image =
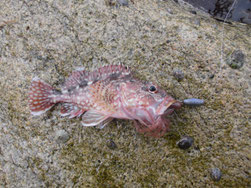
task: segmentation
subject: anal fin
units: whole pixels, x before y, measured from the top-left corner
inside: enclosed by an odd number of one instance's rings
[[[69,116],[69,118],[73,118],[79,116],[85,112],[85,110],[81,109],[73,104],[71,103],[63,103],[61,107],[60,114],[62,116]]]

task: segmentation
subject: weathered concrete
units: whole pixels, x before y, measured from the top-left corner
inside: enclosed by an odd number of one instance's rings
[[[251,30],[249,26],[239,24],[225,25],[223,57],[221,62],[222,24],[203,15],[190,13],[176,3],[168,1],[140,0],[128,1],[128,6],[121,6],[114,1],[104,0],[69,0],[65,1],[39,0],[28,1],[22,0],[1,0],[0,6],[0,185],[4,187],[80,187],[182,187],[186,186],[191,187],[244,187],[250,185],[251,161],[250,126],[248,120],[250,109],[250,88]],[[191,108],[185,107],[172,117],[172,130],[164,137],[160,139],[147,138],[136,133],[130,121],[117,120],[101,130],[89,127],[82,127],[79,119],[70,119],[59,117],[57,108],[39,117],[34,117],[30,115],[27,103],[27,93],[32,78],[38,76],[54,86],[58,87],[74,68],[81,66],[91,70],[104,64],[121,62],[131,67],[141,79],[155,80],[173,96],[180,99],[194,97],[203,99],[207,102],[203,107]],[[240,50],[245,57],[243,66],[239,69],[233,69],[224,62],[236,50]],[[180,150],[175,143],[185,134],[194,138],[194,145],[187,150]],[[210,175],[212,168],[220,168],[222,175],[220,181],[214,182]],[[184,79],[179,82],[173,75],[173,71],[178,69],[184,72]],[[117,145],[112,150],[108,143],[112,141]]]

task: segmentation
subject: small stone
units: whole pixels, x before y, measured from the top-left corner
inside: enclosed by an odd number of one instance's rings
[[[64,130],[59,130],[57,131],[56,132],[56,138],[57,142],[62,143],[68,142],[67,141],[69,138],[69,134]]]
[[[116,0],[105,0],[105,4],[108,6],[115,6],[116,4]]]
[[[216,28],[217,30],[218,26],[217,24],[213,24],[212,26],[215,30]]]
[[[221,179],[222,175],[221,170],[218,168],[212,168],[211,171],[211,178],[215,181],[219,181]]]
[[[107,147],[113,150],[117,148],[117,146],[113,140],[109,140],[107,143]]]
[[[227,63],[231,68],[236,69],[240,69],[243,65],[245,61],[245,56],[242,52],[241,50],[235,50],[227,60]]]
[[[120,5],[124,6],[128,6],[128,0],[117,0]]]
[[[178,147],[181,149],[187,149],[191,147],[194,141],[194,139],[192,137],[188,136],[184,136],[184,137],[180,139],[177,143]]]
[[[184,73],[180,70],[178,69],[173,71],[173,76],[179,81],[183,80],[184,78]]]
[[[210,74],[209,77],[211,79],[213,79],[215,75],[214,74]]]
[[[192,10],[189,12],[196,15],[198,13],[196,11]]]
[[[174,14],[172,10],[170,8],[166,8],[167,13],[172,14]]]

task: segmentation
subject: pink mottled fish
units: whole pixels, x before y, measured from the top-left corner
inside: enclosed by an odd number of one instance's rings
[[[38,78],[34,78],[32,82],[29,94],[29,105],[32,115],[39,115],[47,111],[54,105],[58,103],[62,104],[60,112],[61,116],[68,116],[71,118],[82,116],[82,126],[98,126],[102,128],[110,122],[113,118],[134,120],[137,131],[153,137],[161,137],[168,129],[170,123],[166,116],[172,113],[176,109],[181,108],[181,103],[174,99],[158,86],[151,82],[143,82],[133,77],[132,73],[127,67],[120,65],[108,65],[100,68],[92,72],[88,72],[81,69],[74,71],[70,77],[65,82],[60,91],[56,90],[51,86]]]

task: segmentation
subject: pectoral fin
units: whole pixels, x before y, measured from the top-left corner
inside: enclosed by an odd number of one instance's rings
[[[108,118],[106,119],[96,126],[98,129],[102,129],[114,119],[112,118]]]
[[[81,122],[83,126],[93,126],[102,125],[102,123],[103,121],[106,125],[106,120],[109,119],[110,119],[109,116],[102,114],[93,110],[89,110],[91,111],[87,111],[82,117],[82,122]]]

